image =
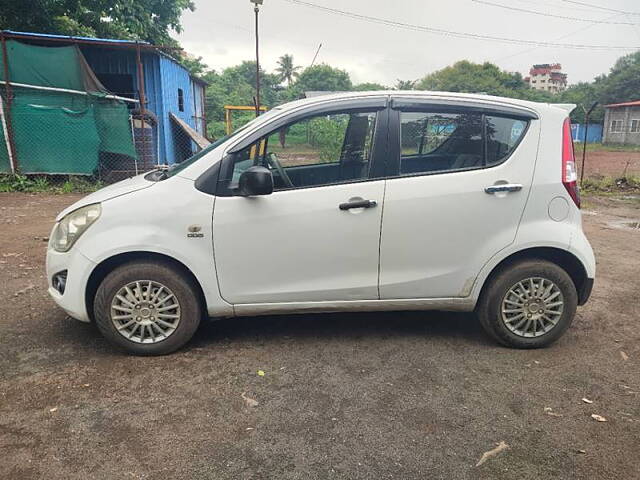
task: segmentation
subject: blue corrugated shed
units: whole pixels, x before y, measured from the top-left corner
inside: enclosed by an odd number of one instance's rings
[[[109,90],[118,95],[139,99],[139,92],[136,49],[139,44],[146,47],[141,53],[144,77],[144,86],[146,101],[145,107],[154,114],[157,120],[153,135],[154,163],[172,164],[181,161],[195,151],[195,146],[172,124],[169,114],[173,113],[201,134],[206,135],[206,127],[204,117],[204,95],[205,85],[202,81],[192,77],[186,69],[170,56],[144,42],[83,37],[70,37],[58,35],[28,33],[24,32],[7,32],[14,36],[45,43],[51,42],[57,45],[61,42],[78,43],[88,63],[98,78]]]

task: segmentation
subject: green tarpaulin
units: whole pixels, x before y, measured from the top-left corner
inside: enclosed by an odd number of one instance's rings
[[[12,110],[14,130],[21,172],[37,173],[80,174],[92,174],[98,164],[98,149],[100,141],[95,125],[95,109],[93,104],[82,110],[73,110],[66,108],[27,104],[15,106]],[[55,172],[51,171],[54,166]]]
[[[6,41],[10,82],[35,86],[74,90],[88,94],[40,90],[35,88],[13,86],[13,99],[9,113],[5,107],[5,113],[11,116],[18,168],[21,173],[78,174],[92,174],[99,168],[100,160],[106,155],[123,155],[136,159],[136,153],[133,141],[128,109],[123,102],[104,98],[107,92],[97,79],[77,47],[44,47],[25,44],[15,41]],[[6,143],[3,134],[0,144],[0,171],[10,172]],[[3,72],[0,68],[0,79],[4,81]]]

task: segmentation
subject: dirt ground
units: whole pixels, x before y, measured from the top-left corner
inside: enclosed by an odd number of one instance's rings
[[[640,201],[587,198],[584,226],[597,254],[599,270],[591,302],[579,309],[575,324],[559,342],[544,351],[516,351],[497,346],[484,335],[471,315],[432,313],[343,314],[249,318],[206,323],[186,349],[162,358],[139,358],[122,355],[107,344],[94,327],[71,320],[47,297],[44,274],[46,240],[55,214],[78,197],[0,193],[0,479],[102,479],[372,479],[639,479],[640,471],[640,231],[621,227],[622,222],[640,219]],[[479,458],[502,441],[509,447],[476,467]],[[592,413],[605,417],[606,423],[593,420]],[[259,403],[249,407],[243,396]]]
[[[640,176],[640,152],[628,151],[587,151],[585,161],[585,178],[601,176],[619,178],[625,176]],[[576,158],[580,166],[582,161],[582,146],[576,145]]]

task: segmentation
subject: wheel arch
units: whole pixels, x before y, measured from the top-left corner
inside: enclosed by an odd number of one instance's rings
[[[100,284],[109,273],[119,266],[132,261],[149,260],[159,261],[172,266],[180,270],[191,279],[197,290],[197,295],[203,309],[203,312],[207,312],[207,304],[203,289],[198,279],[188,267],[183,263],[168,255],[156,252],[142,251],[134,251],[117,254],[105,259],[94,268],[89,277],[85,291],[85,303],[89,319],[94,322],[94,301],[96,293]]]
[[[478,298],[480,300],[488,287],[495,276],[509,266],[518,261],[536,259],[549,261],[556,264],[565,270],[572,280],[575,286],[578,297],[578,304],[583,305],[588,299],[591,292],[592,279],[588,278],[587,270],[579,258],[569,251],[560,248],[552,247],[531,247],[513,253],[507,256],[494,266],[483,282]]]

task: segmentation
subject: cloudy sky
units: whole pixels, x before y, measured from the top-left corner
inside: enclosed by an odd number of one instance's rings
[[[624,49],[579,49],[506,43],[474,38],[457,38],[415,29],[404,29],[328,12],[300,4],[293,0],[265,0],[260,14],[261,34],[261,62],[268,71],[274,70],[278,56],[287,53],[293,54],[296,64],[306,67],[310,64],[318,45],[323,43],[316,63],[323,62],[347,70],[355,83],[368,81],[391,85],[398,79],[416,79],[462,59],[478,62],[491,61],[506,70],[526,73],[533,63],[561,62],[572,83],[589,80],[607,71],[618,57],[640,48],[640,1],[634,0],[385,0],[305,0],[305,2],[389,21],[469,34],[521,40],[578,45],[627,47]],[[187,51],[203,58],[209,67],[219,70],[254,57],[253,10],[249,0],[195,0],[196,11],[184,13],[182,20],[184,31],[177,37]]]

